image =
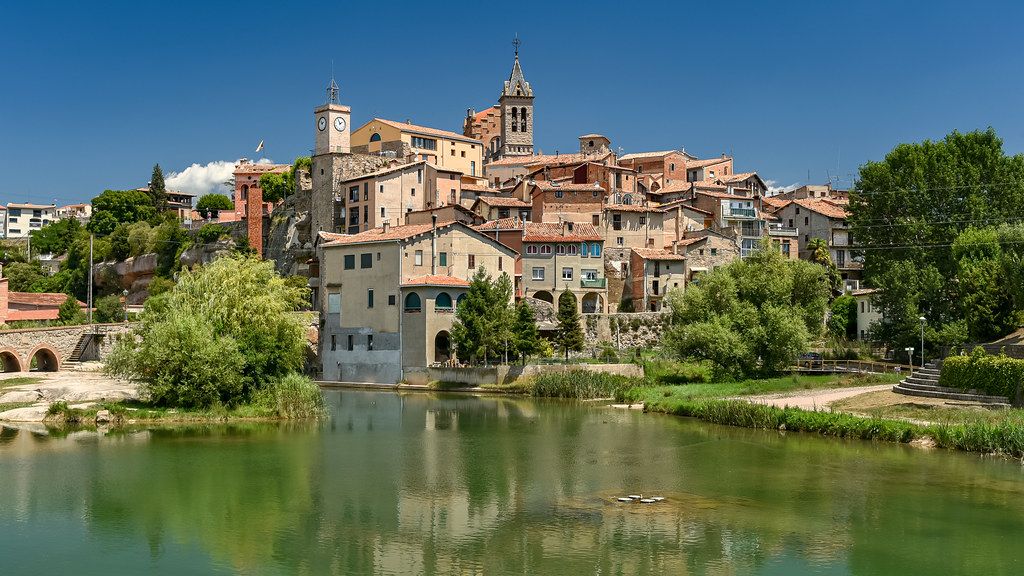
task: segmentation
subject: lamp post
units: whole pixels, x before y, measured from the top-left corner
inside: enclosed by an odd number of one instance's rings
[[[127,325],[128,320],[127,319],[127,299],[128,293],[129,293],[127,289],[123,290],[124,313],[124,320]]]
[[[926,319],[923,315],[919,319],[921,326],[921,366],[923,369],[925,361],[924,356],[925,352],[924,347],[924,330]]]

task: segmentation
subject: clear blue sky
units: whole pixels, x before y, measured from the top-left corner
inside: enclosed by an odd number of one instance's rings
[[[817,2],[514,3],[514,10],[486,2],[347,3],[69,2],[19,2],[5,6],[0,22],[0,169],[0,202],[88,202],[103,190],[144,186],[158,161],[167,175],[200,164],[179,188],[212,182],[234,159],[262,157],[281,163],[309,153],[313,142],[312,108],[323,103],[333,61],[343,103],[351,106],[356,128],[376,116],[459,132],[466,109],[494,105],[513,64],[512,37],[518,32],[522,67],[535,92],[535,147],[549,153],[574,150],[579,134],[602,133],[625,153],[681,147],[702,157],[732,154],[737,171],[754,171],[779,186],[827,181],[828,173],[847,187],[863,162],[880,159],[898,143],[940,138],[951,131],[995,128],[1009,154],[1024,151],[1022,2]],[[261,154],[253,152],[260,140],[267,142]]]

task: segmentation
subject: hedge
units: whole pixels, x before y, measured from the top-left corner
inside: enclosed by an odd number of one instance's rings
[[[940,379],[941,386],[966,390],[972,390],[989,395],[1004,396],[1012,401],[1015,397],[1018,384],[1024,381],[1024,360],[1011,359],[1004,354],[996,355],[987,355],[981,346],[974,348],[970,355],[962,356],[953,355],[944,359]]]

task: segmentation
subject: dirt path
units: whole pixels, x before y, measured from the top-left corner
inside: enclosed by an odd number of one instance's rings
[[[137,385],[104,376],[99,363],[87,363],[82,369],[58,372],[36,372],[0,373],[0,404],[31,403],[31,405],[0,412],[0,421],[21,422],[40,422],[52,402],[63,401],[74,407],[86,407],[98,401],[111,401],[138,397]],[[27,378],[32,379],[25,383],[8,383]]]
[[[883,385],[849,388],[850,387],[819,390],[808,390],[753,396],[744,396],[729,398],[735,400],[742,400],[754,403],[768,404],[773,406],[782,407],[789,406],[807,410],[826,410],[835,401],[872,392],[892,389],[892,383]]]

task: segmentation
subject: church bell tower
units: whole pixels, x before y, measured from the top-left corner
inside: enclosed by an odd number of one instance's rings
[[[514,65],[509,80],[504,83],[504,88],[499,100],[499,104],[501,111],[501,154],[503,158],[519,156],[529,156],[533,154],[533,102],[534,96],[530,85],[525,80],[518,58],[518,50],[520,43],[517,37],[513,43],[515,50],[515,56]]]
[[[311,161],[312,192],[310,209],[311,223],[311,235],[315,238],[318,231],[335,232],[339,231],[335,221],[335,198],[340,195],[340,183],[343,177],[343,158],[350,154],[351,127],[350,122],[350,107],[339,104],[339,89],[332,75],[325,104],[314,108],[314,151]]]

